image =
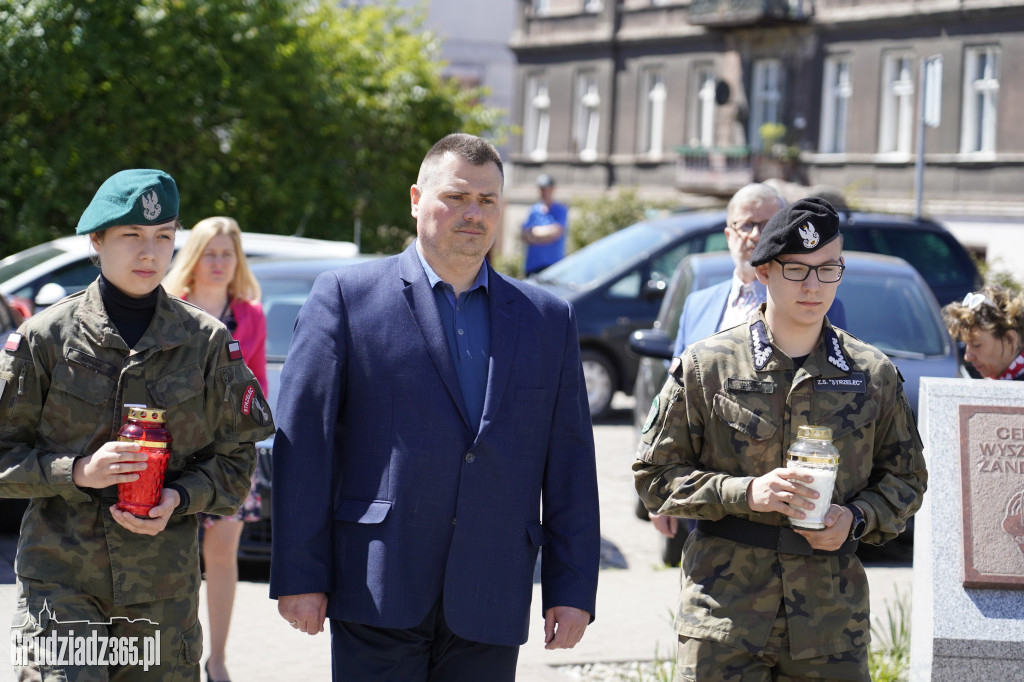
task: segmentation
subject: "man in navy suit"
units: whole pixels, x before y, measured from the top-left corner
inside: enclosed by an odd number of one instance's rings
[[[410,197],[418,238],[403,254],[321,274],[297,319],[275,417],[279,427],[274,448],[274,537],[270,588],[282,616],[298,630],[316,635],[330,617],[334,680],[514,681],[519,646],[527,640],[534,569],[539,548],[546,649],[575,646],[594,614],[600,542],[594,449],[574,311],[566,302],[494,271],[483,259],[495,240],[502,208],[503,166],[495,148],[479,138],[455,133],[440,140],[425,157]]]

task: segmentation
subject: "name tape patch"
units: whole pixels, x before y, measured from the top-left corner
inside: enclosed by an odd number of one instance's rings
[[[726,383],[727,391],[751,392],[769,394],[773,393],[775,386],[774,382],[768,381],[746,380],[735,378],[728,378]]]
[[[818,378],[814,379],[814,385],[815,391],[865,393],[866,389],[866,382],[864,372],[855,372],[846,377],[836,378]]]

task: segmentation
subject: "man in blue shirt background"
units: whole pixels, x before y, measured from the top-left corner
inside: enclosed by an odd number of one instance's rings
[[[565,247],[568,225],[568,206],[553,201],[555,181],[549,174],[542,174],[536,178],[541,200],[533,205],[527,218],[522,227],[522,238],[527,247],[524,269],[527,276],[543,269],[562,259],[565,254]]]

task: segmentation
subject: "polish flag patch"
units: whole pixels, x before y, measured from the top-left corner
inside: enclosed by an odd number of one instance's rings
[[[4,346],[4,350],[12,352],[18,349],[22,340],[22,335],[16,332],[12,332],[7,339]]]
[[[239,341],[232,341],[228,343],[227,347],[229,354],[230,360],[241,360],[243,356],[241,351]]]

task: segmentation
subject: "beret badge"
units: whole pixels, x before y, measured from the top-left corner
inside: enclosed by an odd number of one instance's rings
[[[820,238],[818,234],[811,223],[807,222],[805,226],[799,229],[799,233],[803,240],[803,244],[805,248],[812,249],[818,244]]]
[[[141,199],[144,209],[144,217],[148,220],[152,221],[159,217],[161,211],[161,207],[159,203],[159,197],[155,191],[151,191],[147,194],[142,195]]]

